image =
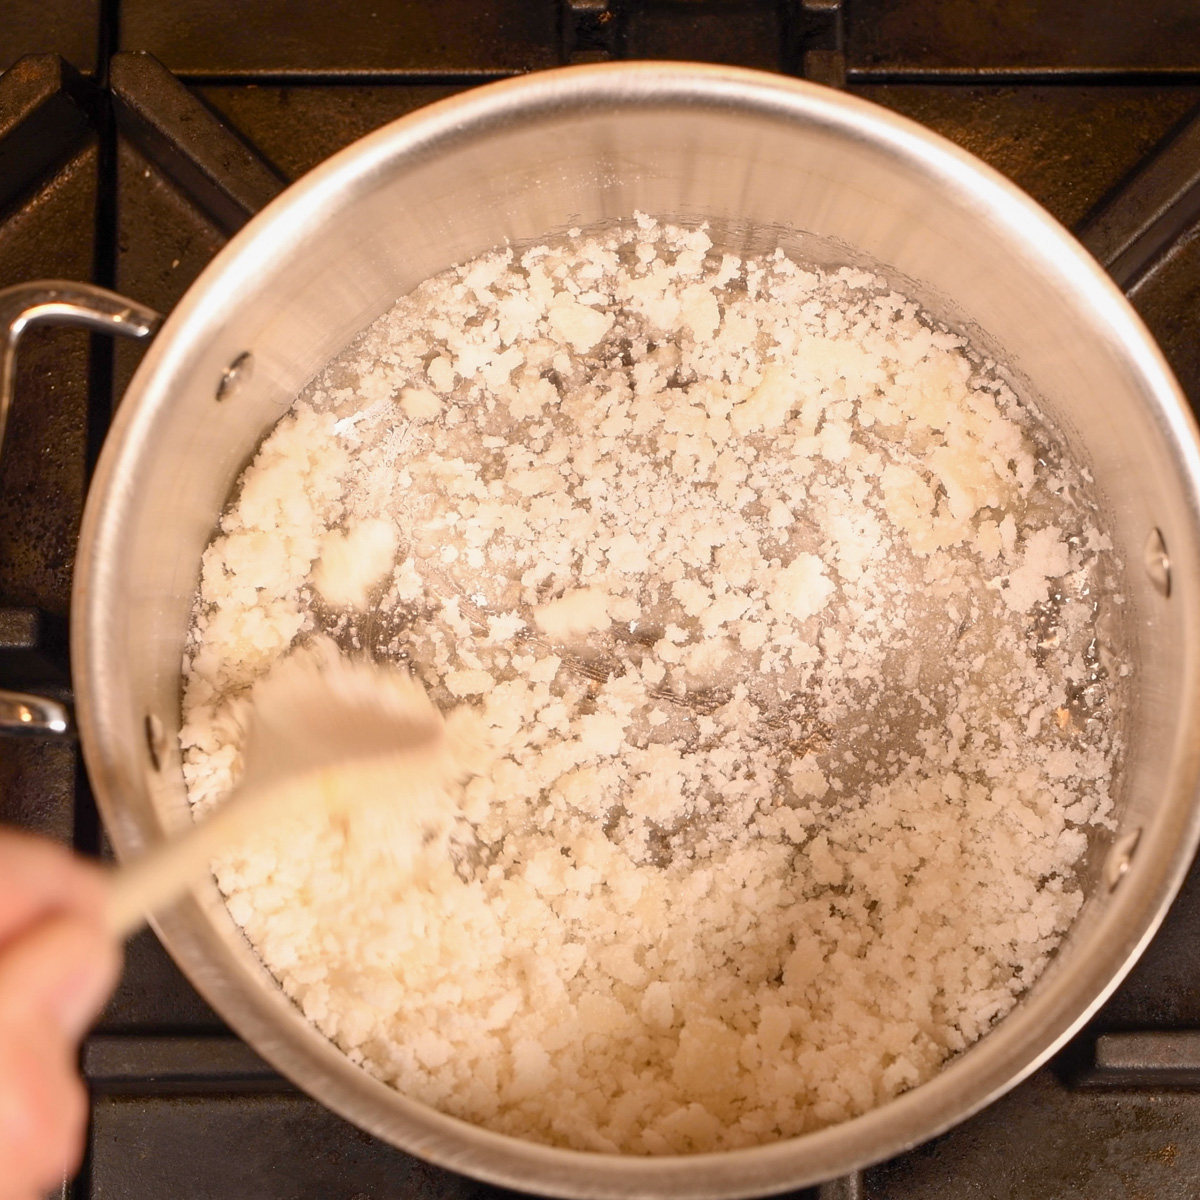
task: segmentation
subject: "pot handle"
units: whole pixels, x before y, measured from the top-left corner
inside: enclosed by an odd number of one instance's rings
[[[135,338],[147,338],[156,331],[164,319],[157,312],[106,289],[86,283],[61,280],[27,282],[0,290],[0,399],[0,450],[2,445],[15,385],[16,346],[25,329],[34,324],[64,324]],[[60,735],[73,731],[68,707],[54,700],[0,689],[0,733],[41,733]]]
[[[136,338],[143,338],[155,333],[163,318],[155,311],[101,287],[76,281],[47,280],[24,283],[0,290],[0,330],[5,340],[0,356],[0,446],[2,444],[15,383],[15,361],[17,344],[25,329],[34,324],[60,324],[85,327],[98,331]]]
[[[4,690],[0,690],[0,732],[12,734],[66,734],[72,731],[71,716],[67,706],[53,699]]]

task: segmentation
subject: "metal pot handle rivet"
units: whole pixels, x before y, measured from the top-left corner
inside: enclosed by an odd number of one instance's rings
[[[1134,852],[1140,839],[1142,828],[1138,827],[1118,837],[1110,850],[1105,862],[1103,870],[1104,882],[1111,892],[1123,878],[1129,870]]]
[[[166,736],[162,721],[155,714],[146,714],[144,721],[144,730],[148,752],[153,769],[157,772],[161,772],[166,752]]]
[[[1170,597],[1171,583],[1171,565],[1164,539],[1159,529],[1153,528],[1148,536],[1143,553],[1143,563],[1146,573],[1156,590],[1165,598]]]
[[[106,289],[83,282],[43,279],[0,290],[0,393],[0,450],[15,388],[16,354],[18,342],[26,329],[35,324],[63,324],[134,338],[150,337],[163,322],[160,313]],[[68,707],[54,700],[0,690],[0,732],[63,734],[73,731]]]
[[[244,351],[235,358],[223,374],[216,391],[215,397],[218,402],[227,400],[252,376],[254,363],[253,354],[249,351]]]

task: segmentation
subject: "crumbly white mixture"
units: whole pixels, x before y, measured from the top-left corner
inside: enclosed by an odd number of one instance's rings
[[[473,838],[468,853],[431,862],[421,886],[397,884],[374,846],[307,812],[217,865],[233,916],[301,1011],[368,1071],[429,1104],[502,1133],[586,1149],[656,1154],[756,1145],[850,1118],[921,1082],[1005,1014],[1037,975],[1083,902],[1075,870],[1092,828],[1107,825],[1117,737],[1095,637],[1096,597],[1116,571],[1075,468],[1055,460],[1046,431],[967,345],[868,273],[807,271],[779,253],[749,262],[715,252],[707,235],[639,218],[635,225],[553,246],[492,254],[430,280],[383,318],[316,380],[263,444],[207,552],[186,669],[184,765],[194,804],[215,803],[238,771],[237,698],[297,644],[328,633],[346,650],[407,661],[442,707],[472,706],[489,746],[460,798]]]

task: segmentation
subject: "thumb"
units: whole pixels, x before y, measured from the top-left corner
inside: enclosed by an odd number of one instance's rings
[[[62,1039],[75,1044],[101,1009],[116,981],[120,966],[120,949],[114,940],[97,927],[77,918],[60,916],[42,922],[0,950],[0,1025],[10,1029],[34,1022],[50,1021]]]

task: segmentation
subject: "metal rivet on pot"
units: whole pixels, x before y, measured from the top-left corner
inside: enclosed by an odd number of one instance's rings
[[[216,391],[216,400],[221,401],[229,399],[236,389],[243,384],[253,375],[253,354],[249,351],[245,351],[236,357],[224,373]]]
[[[1171,580],[1169,556],[1160,530],[1154,527],[1147,539],[1144,551],[1144,569],[1155,588],[1163,597],[1169,597]]]
[[[1143,830],[1139,827],[1118,837],[1111,849],[1105,862],[1103,873],[1105,882],[1110,890],[1114,889],[1129,869],[1133,855]]]
[[[144,721],[144,730],[147,748],[153,769],[157,772],[161,771],[166,749],[166,741],[165,732],[162,721],[156,716],[152,714],[146,714]]]

